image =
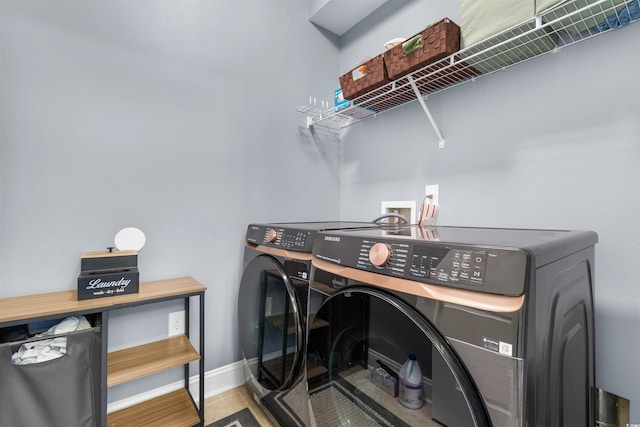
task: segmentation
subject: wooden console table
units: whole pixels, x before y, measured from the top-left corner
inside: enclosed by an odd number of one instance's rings
[[[192,277],[179,278],[139,283],[139,293],[77,301],[77,291],[66,291],[6,298],[0,299],[0,328],[77,315],[96,315],[101,325],[102,343],[101,397],[102,407],[97,415],[102,426],[117,427],[127,426],[136,427],[168,424],[181,427],[204,426],[204,293],[207,288]],[[108,348],[108,313],[113,310],[183,298],[185,314],[185,334],[109,353]],[[184,388],[107,415],[107,392],[109,387],[180,366],[184,366]],[[189,299],[199,297],[199,353],[195,348],[189,335]],[[189,390],[189,363],[198,361],[199,368],[199,404],[195,402]]]

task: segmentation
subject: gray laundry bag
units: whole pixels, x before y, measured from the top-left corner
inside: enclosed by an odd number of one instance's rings
[[[67,340],[67,352],[60,358],[39,363],[24,365],[14,365],[11,360],[11,356],[25,342],[37,340],[42,338],[0,344],[0,426],[23,427],[99,427],[101,416],[101,332],[99,327],[84,330],[63,335]]]

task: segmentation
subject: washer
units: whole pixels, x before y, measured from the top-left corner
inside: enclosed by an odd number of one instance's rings
[[[307,359],[323,369],[306,370],[310,404],[309,425],[327,426],[367,424],[473,426],[594,426],[593,390],[595,378],[593,293],[595,232],[579,231],[405,226],[395,230],[356,230],[319,232],[313,249],[312,274],[308,303],[308,320],[323,323],[326,327],[308,330]],[[411,352],[416,355],[422,371],[424,405],[418,409],[406,409],[394,395],[395,375]]]
[[[247,228],[242,276],[238,299],[238,316],[246,386],[253,398],[265,408],[277,423],[292,423],[303,426],[309,425],[307,391],[303,373],[305,369],[304,346],[307,326],[306,322],[307,304],[312,247],[316,234],[322,230],[365,228],[396,228],[395,224],[368,222],[307,222],[296,223],[250,224]]]

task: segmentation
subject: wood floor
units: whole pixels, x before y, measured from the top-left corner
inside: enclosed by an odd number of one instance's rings
[[[241,410],[248,407],[256,419],[262,427],[277,427],[267,417],[264,412],[251,397],[244,386],[240,386],[229,391],[211,397],[205,400],[205,425],[209,424]]]

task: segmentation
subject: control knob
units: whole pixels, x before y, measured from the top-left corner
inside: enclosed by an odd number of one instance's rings
[[[390,258],[392,253],[391,245],[384,243],[375,243],[371,248],[369,252],[369,259],[372,264],[377,267],[382,267],[386,265]]]
[[[268,229],[266,235],[266,242],[270,243],[274,242],[277,238],[277,231],[273,229]]]

